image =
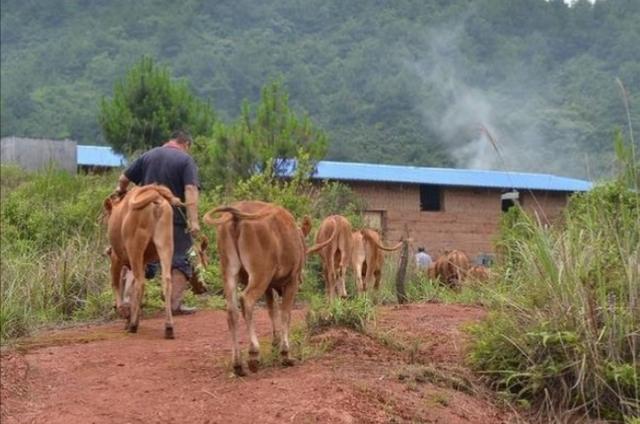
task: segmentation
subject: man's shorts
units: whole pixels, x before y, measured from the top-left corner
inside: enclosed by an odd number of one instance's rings
[[[174,251],[172,261],[172,270],[176,269],[182,272],[189,280],[193,274],[193,268],[189,262],[187,253],[191,249],[193,242],[191,236],[187,230],[186,225],[179,223],[174,223]],[[145,271],[145,278],[149,279],[154,277],[160,269],[160,263],[157,261],[148,264]]]

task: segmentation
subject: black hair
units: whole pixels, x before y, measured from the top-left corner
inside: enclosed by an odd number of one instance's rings
[[[424,252],[425,251],[424,247],[419,247],[418,250],[418,252]]]
[[[171,133],[171,138],[176,140],[178,143],[183,144],[192,144],[193,140],[191,136],[188,131],[182,130],[176,130]]]

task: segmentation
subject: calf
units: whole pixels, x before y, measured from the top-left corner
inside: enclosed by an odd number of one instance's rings
[[[476,265],[469,268],[467,272],[467,279],[477,282],[484,282],[490,279],[490,272],[488,268],[482,265]]]
[[[462,282],[465,277],[467,272],[470,267],[470,261],[468,257],[464,252],[457,250],[452,250],[442,255],[435,261],[433,269],[434,275],[437,279],[451,287],[455,287]]]
[[[346,271],[350,261],[352,246],[351,225],[347,219],[340,215],[332,215],[323,220],[316,236],[316,243],[322,243],[329,239],[335,232],[335,238],[323,248],[319,252],[321,257],[326,291],[329,299],[333,299],[337,292],[342,298],[347,296],[345,284]]]
[[[253,309],[258,299],[264,294],[273,328],[273,345],[279,346],[282,362],[285,366],[294,364],[289,354],[289,332],[291,309],[302,278],[302,272],[306,254],[314,252],[331,242],[333,237],[324,244],[317,245],[305,252],[304,231],[298,227],[292,215],[285,209],[273,204],[256,201],[242,201],[210,210],[204,217],[204,222],[217,227],[217,242],[227,308],[228,323],[232,341],[232,361],[235,374],[241,376],[245,374],[242,364],[240,350],[237,337],[238,311],[236,304],[236,288],[239,282],[244,288],[238,299],[248,330],[250,342],[248,367],[253,372],[257,371],[259,364],[259,343],[255,331],[253,319]],[[280,308],[278,309],[275,292],[282,298]],[[220,218],[214,219],[213,214],[221,214]],[[303,229],[308,229],[308,225],[304,225]]]
[[[134,188],[121,198],[111,196],[104,201],[105,216],[107,216],[108,236],[110,244],[109,254],[111,261],[111,270],[112,286],[116,301],[116,308],[123,317],[127,319],[126,328],[131,333],[137,332],[141,311],[141,303],[144,291],[145,275],[145,264],[159,259],[161,265],[166,317],[165,324],[165,338],[174,338],[171,308],[171,265],[173,253],[173,211],[171,205],[180,205],[180,200],[174,196],[168,188],[154,184]],[[124,302],[123,298],[128,299],[132,294],[132,303]],[[133,272],[127,277],[126,271],[128,267]]]
[[[374,279],[374,290],[379,288],[384,260],[383,251],[394,251],[398,249],[402,246],[402,241],[393,247],[387,247],[382,245],[380,236],[377,231],[370,229],[364,229],[352,233],[352,264],[356,279],[357,290],[361,293],[366,292],[372,279]]]

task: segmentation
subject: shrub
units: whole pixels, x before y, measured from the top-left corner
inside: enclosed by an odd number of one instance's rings
[[[501,270],[507,296],[494,296],[494,310],[489,319],[473,329],[475,339],[470,356],[472,365],[487,375],[494,387],[530,404],[543,417],[552,417],[564,411],[577,411],[600,418],[622,420],[624,415],[640,415],[640,382],[638,378],[640,337],[640,195],[617,182],[600,185],[588,192],[571,197],[563,228],[543,229],[530,220],[517,220],[518,231],[502,233],[510,257],[518,260],[503,262]]]
[[[330,302],[326,302],[324,298],[318,296],[312,299],[306,318],[307,326],[311,332],[316,332],[324,328],[335,326],[345,327],[364,332],[369,322],[375,319],[375,308],[372,302],[368,296],[358,296],[353,299],[345,299],[337,298]]]

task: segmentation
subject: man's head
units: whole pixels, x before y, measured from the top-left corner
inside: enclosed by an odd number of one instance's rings
[[[419,247],[418,250],[418,252],[424,252],[425,251],[424,247]]]
[[[171,139],[176,141],[175,142],[180,145],[184,146],[185,150],[189,150],[192,144],[193,140],[191,136],[187,131],[181,130],[175,130],[171,135]]]

